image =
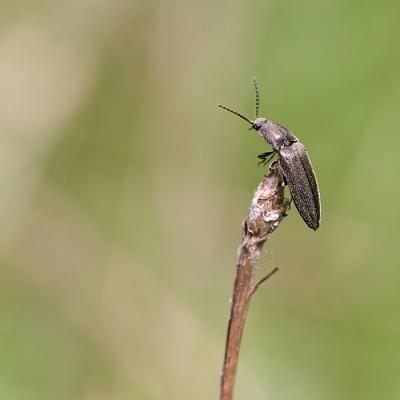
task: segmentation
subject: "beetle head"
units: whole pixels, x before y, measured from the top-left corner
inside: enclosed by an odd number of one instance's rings
[[[261,129],[261,127],[268,121],[264,118],[256,118],[255,121],[254,120],[250,129],[255,129],[257,131]]]

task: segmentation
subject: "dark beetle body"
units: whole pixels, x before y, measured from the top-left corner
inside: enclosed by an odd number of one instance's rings
[[[258,117],[259,107],[259,92],[258,85],[254,77],[253,80],[256,92],[256,118],[253,122],[246,117],[224,106],[218,105],[222,108],[238,116],[251,124],[251,128],[257,130],[264,140],[273,148],[273,152],[266,153],[258,156],[265,162],[269,154],[278,153],[278,160],[287,184],[289,188],[295,205],[301,216],[308,226],[315,230],[319,228],[321,211],[319,190],[316,178],[309,157],[305,148],[291,132],[287,128],[266,119]]]
[[[258,118],[254,121],[253,126],[278,155],[280,165],[289,188],[295,205],[303,219],[309,227],[315,230],[319,227],[320,221],[320,199],[318,186],[312,166],[305,147],[298,140],[287,128],[262,118]]]

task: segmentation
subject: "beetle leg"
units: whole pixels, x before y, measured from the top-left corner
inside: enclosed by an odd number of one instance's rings
[[[284,201],[285,201],[286,209],[286,210],[283,215],[284,216],[286,217],[288,215],[286,211],[289,210],[291,210],[291,206],[293,199],[292,195],[291,197],[290,195],[290,199],[285,198]]]
[[[275,151],[269,151],[271,152],[267,152],[257,155],[257,156],[261,161],[257,164],[260,165],[265,165],[272,159],[275,154]]]
[[[293,201],[293,198],[290,194],[290,199],[287,199],[287,202],[288,200],[287,206],[289,210],[291,209],[291,205]]]

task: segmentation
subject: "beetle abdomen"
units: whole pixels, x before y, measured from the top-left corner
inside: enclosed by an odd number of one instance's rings
[[[303,219],[309,227],[315,230],[319,227],[320,221],[320,199],[318,186],[314,172],[309,158],[305,148],[300,142],[293,142],[290,146],[279,148],[279,161],[286,180],[288,185],[295,205]]]

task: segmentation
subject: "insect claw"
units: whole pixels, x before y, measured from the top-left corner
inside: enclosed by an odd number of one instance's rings
[[[269,151],[271,152],[267,152],[257,155],[257,157],[261,160],[258,164],[258,166],[261,165],[265,165],[270,161],[271,161],[275,154],[275,151]]]

